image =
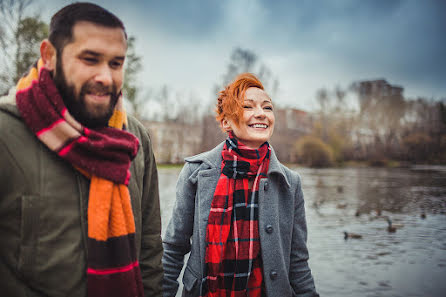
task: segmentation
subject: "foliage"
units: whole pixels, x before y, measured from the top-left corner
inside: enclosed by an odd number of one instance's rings
[[[0,18],[3,22],[0,22],[0,79],[0,94],[5,94],[27,70],[39,55],[39,42],[48,35],[48,25],[41,20],[39,15],[31,16],[27,16],[27,12],[34,0],[2,0],[0,3]]]
[[[334,162],[333,152],[329,145],[325,144],[320,138],[310,135],[302,137],[296,142],[295,149],[299,162],[311,167],[325,167],[332,166]]]
[[[319,109],[314,118],[312,135],[313,135],[319,138],[331,148],[335,162],[339,164],[344,162],[347,152],[352,152],[352,145],[351,136],[354,128],[355,116],[346,100],[347,91],[338,86],[332,90],[328,90],[324,88],[320,89],[316,92],[316,100],[319,106]]]
[[[432,144],[432,138],[428,135],[420,132],[416,132],[406,136],[403,140],[403,144],[406,149],[407,153],[408,160],[413,161],[419,161],[425,159],[429,154],[430,148]]]
[[[443,125],[446,125],[446,107],[444,102],[439,102],[438,104],[439,108],[441,123],[442,121]]]
[[[19,25],[16,32],[16,38],[18,46],[18,49],[16,53],[15,66],[16,71],[14,81],[18,81],[18,80],[40,56],[39,45],[42,40],[48,36],[48,25],[44,22],[34,17],[28,17],[20,21]]]
[[[333,153],[333,157],[336,162],[341,164],[344,160],[344,152],[345,148],[349,145],[350,141],[341,135],[337,130],[333,129],[332,128],[333,132],[329,133],[327,143],[330,147]]]
[[[142,69],[141,57],[136,54],[135,45],[135,37],[130,36],[127,41],[128,45],[125,64],[125,69],[123,87],[123,92],[124,96],[128,101],[132,107],[133,115],[138,118],[142,117],[141,116],[142,103],[138,97],[138,89],[139,85],[137,79],[138,76]]]

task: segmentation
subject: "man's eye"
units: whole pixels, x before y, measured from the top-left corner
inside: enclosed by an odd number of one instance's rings
[[[114,61],[115,62],[111,62],[110,65],[113,69],[117,69],[121,68],[123,64],[122,62]]]
[[[95,58],[88,57],[84,57],[83,59],[86,63],[93,64],[97,62],[98,60]]]

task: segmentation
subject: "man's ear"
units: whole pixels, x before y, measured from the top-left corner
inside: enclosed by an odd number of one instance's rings
[[[225,118],[222,120],[221,121],[221,126],[223,130],[227,132],[232,131],[232,127],[229,121]]]
[[[40,49],[41,59],[42,57],[44,67],[50,71],[54,71],[55,67],[56,67],[57,53],[56,49],[48,39],[46,39],[41,42]]]

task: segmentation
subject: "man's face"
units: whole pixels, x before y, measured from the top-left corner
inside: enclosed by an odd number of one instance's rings
[[[91,128],[106,126],[119,97],[123,82],[123,67],[127,46],[124,31],[120,28],[110,28],[87,22],[78,22],[73,28],[73,40],[64,47],[61,54],[57,58],[54,79],[67,108],[74,118],[84,125]]]

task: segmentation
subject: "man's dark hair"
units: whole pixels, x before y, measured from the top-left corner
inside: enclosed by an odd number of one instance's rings
[[[126,39],[127,36],[124,25],[118,17],[105,9],[93,3],[81,2],[77,2],[64,7],[53,16],[51,20],[50,27],[49,40],[57,50],[57,54],[60,56],[65,45],[71,42],[73,38],[73,26],[79,22],[85,21],[111,28],[121,28],[124,32]]]

